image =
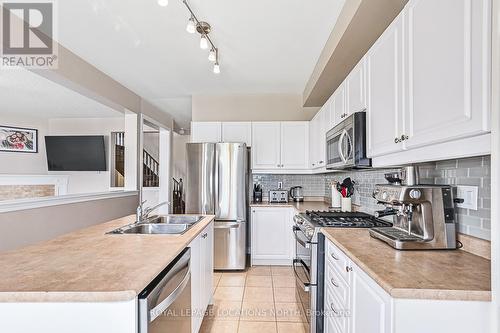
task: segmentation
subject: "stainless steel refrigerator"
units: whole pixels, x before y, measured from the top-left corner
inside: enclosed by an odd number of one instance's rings
[[[214,258],[214,269],[219,270],[238,270],[245,269],[246,261],[246,236],[247,214],[248,182],[248,157],[246,144],[242,143],[187,143],[187,173],[185,190],[186,196],[186,214],[208,214],[215,215]]]

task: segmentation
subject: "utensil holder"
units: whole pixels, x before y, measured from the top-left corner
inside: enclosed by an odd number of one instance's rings
[[[341,211],[344,212],[351,212],[352,210],[352,202],[351,197],[345,197],[341,198]]]

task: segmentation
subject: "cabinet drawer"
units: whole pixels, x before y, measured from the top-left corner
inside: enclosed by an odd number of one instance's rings
[[[348,329],[348,319],[351,312],[343,306],[339,300],[332,291],[327,288],[326,291],[325,308],[325,312],[326,322],[331,322],[332,330],[328,329],[328,333],[329,331],[347,333]]]
[[[326,271],[325,280],[325,284],[327,287],[327,293],[333,293],[340,302],[344,309],[350,309],[350,297],[349,299],[350,292],[350,288],[346,281],[342,278],[338,272],[330,265],[328,265]]]
[[[332,243],[329,241],[327,241],[326,252],[325,254],[327,258],[326,265],[331,265],[344,280],[348,285],[350,284],[349,279],[349,273],[347,267],[350,267],[350,262],[347,256]]]

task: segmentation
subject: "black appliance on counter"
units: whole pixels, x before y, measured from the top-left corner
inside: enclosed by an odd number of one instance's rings
[[[293,231],[295,236],[296,257],[293,261],[293,268],[295,272],[297,289],[298,295],[306,311],[311,333],[322,333],[324,330],[324,319],[323,315],[324,307],[324,285],[325,263],[324,259],[325,239],[323,235],[319,232],[322,227],[347,228],[358,228],[391,227],[392,223],[384,221],[366,213],[356,212],[322,211],[307,211],[294,217]]]
[[[262,202],[262,188],[260,184],[254,184],[253,193],[253,201],[254,203],[258,203]]]

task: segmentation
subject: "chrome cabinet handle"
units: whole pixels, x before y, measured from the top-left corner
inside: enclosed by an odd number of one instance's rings
[[[401,142],[401,140],[400,139],[396,137],[394,140],[394,141],[396,144]]]
[[[337,315],[338,315],[338,311],[334,308],[334,306],[332,302],[330,305],[331,310]]]
[[[335,257],[333,253],[330,253],[330,256],[335,260],[340,260],[336,257]]]
[[[331,283],[333,286],[338,288],[339,287],[335,282],[333,278],[331,278]]]
[[[352,272],[353,269],[351,268],[353,267],[347,266],[346,267],[346,272]]]
[[[403,141],[408,139],[410,138],[406,135],[404,133],[401,137],[401,141]]]

